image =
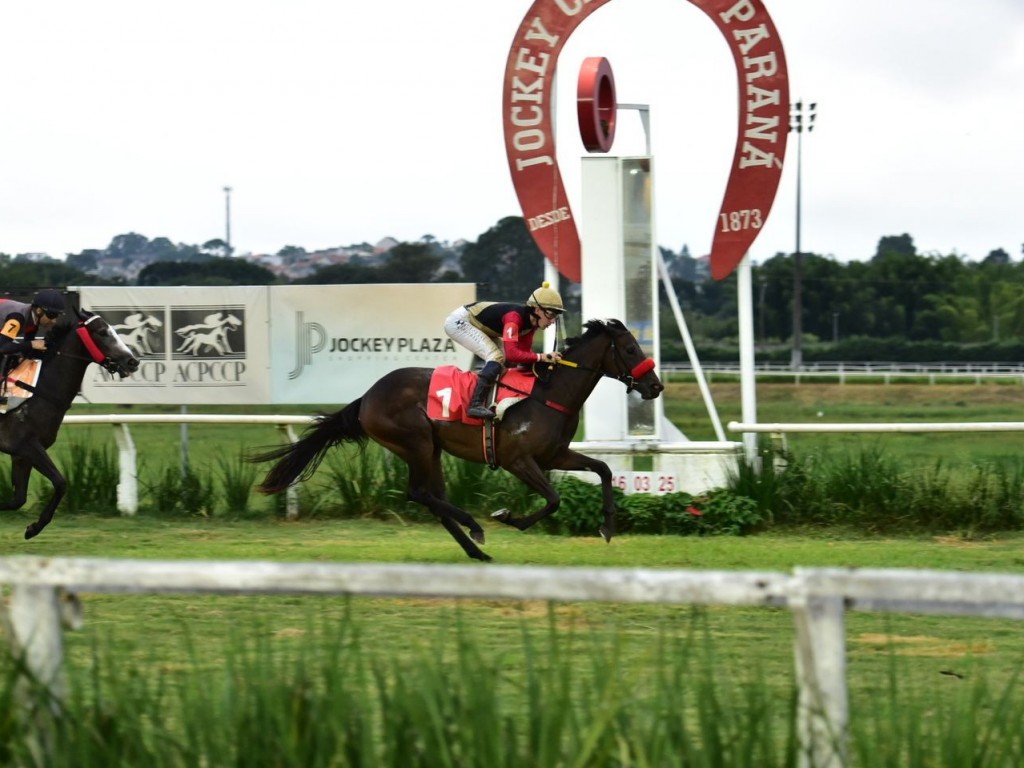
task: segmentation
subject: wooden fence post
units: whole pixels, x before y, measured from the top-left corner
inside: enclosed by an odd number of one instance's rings
[[[286,520],[297,520],[300,512],[299,507],[298,486],[294,484],[287,488],[285,492],[286,502]],[[279,426],[285,433],[286,438],[289,444],[294,444],[299,439],[292,425],[290,424],[283,424]]]
[[[118,448],[119,462],[119,480],[117,488],[117,505],[118,511],[127,516],[133,516],[137,513],[139,505],[138,498],[138,482],[136,449],[128,425],[124,423],[113,423],[115,439]]]
[[[18,710],[26,720],[24,726],[31,732],[30,744],[36,758],[45,764],[53,744],[53,718],[60,715],[67,693],[67,685],[63,662],[62,612],[57,588],[53,586],[16,584],[11,587],[4,623],[11,643],[11,654],[24,665],[25,676],[17,683]]]
[[[841,768],[847,764],[848,696],[846,684],[846,657],[844,604],[841,595],[828,597],[796,595],[788,600],[795,624],[795,667],[799,694],[797,720],[801,768]]]

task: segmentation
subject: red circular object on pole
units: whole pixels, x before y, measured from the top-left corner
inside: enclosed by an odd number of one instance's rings
[[[603,57],[589,57],[583,60],[579,73],[577,91],[577,111],[581,138],[586,149],[590,152],[608,153],[614,140],[617,110],[615,87],[611,67],[607,59]]]

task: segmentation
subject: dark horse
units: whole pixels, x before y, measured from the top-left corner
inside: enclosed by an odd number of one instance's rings
[[[336,413],[320,416],[295,443],[251,457],[256,462],[277,461],[257,490],[268,494],[280,492],[293,483],[310,477],[330,447],[345,442],[364,444],[369,437],[402,459],[409,465],[408,498],[429,508],[472,559],[491,560],[476,544],[484,542],[484,532],[473,517],[447,500],[441,460],[442,451],[475,462],[484,462],[480,427],[453,421],[435,421],[427,417],[427,397],[432,368],[402,368],[383,376],[361,397]],[[590,470],[598,475],[602,484],[604,521],[599,533],[608,541],[613,536],[615,507],[609,467],[603,462],[570,450],[569,445],[578,427],[580,409],[603,376],[617,379],[646,399],[656,398],[664,389],[650,361],[628,329],[619,320],[591,321],[582,336],[568,341],[563,362],[545,379],[537,381],[530,397],[508,410],[494,430],[498,464],[546,499],[546,506],[526,517],[514,517],[507,509],[494,513],[494,518],[523,531],[558,509],[560,498],[544,473],[548,470]],[[459,524],[470,530],[468,537]]]
[[[34,468],[50,481],[54,492],[36,522],[29,524],[24,532],[26,540],[38,535],[52,519],[55,510],[66,491],[67,482],[46,451],[55,441],[64,417],[80,389],[87,367],[94,362],[124,378],[138,369],[140,363],[110,325],[97,314],[80,310],[76,313],[77,321],[63,316],[47,336],[47,350],[42,357],[42,366],[31,398],[0,416],[0,451],[12,456],[12,482],[14,495],[8,502],[0,502],[0,510],[20,509],[26,501],[30,474]]]

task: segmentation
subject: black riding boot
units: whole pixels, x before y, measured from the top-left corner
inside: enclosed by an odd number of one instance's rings
[[[502,365],[495,361],[487,361],[478,375],[478,380],[467,413],[471,417],[491,420],[495,417],[495,413],[486,404],[490,391],[502,369]]]

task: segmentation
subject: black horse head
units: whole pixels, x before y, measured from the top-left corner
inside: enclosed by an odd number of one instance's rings
[[[78,320],[75,331],[77,338],[91,359],[112,374],[117,374],[123,379],[138,370],[140,362],[108,322],[97,314],[84,310],[76,310]]]
[[[657,398],[664,389],[664,385],[654,371],[655,365],[653,359],[647,356],[640,344],[624,324],[617,319],[599,320],[594,319],[585,323],[583,336],[569,339],[567,343],[566,353],[581,349],[586,343],[603,336],[610,342],[602,357],[599,369],[603,375],[621,381],[626,387],[628,393],[636,389],[644,400]]]

